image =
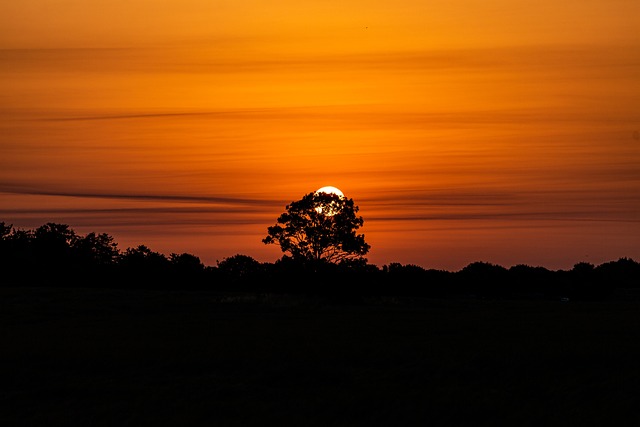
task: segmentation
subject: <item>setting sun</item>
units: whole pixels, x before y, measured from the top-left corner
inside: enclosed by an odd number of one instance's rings
[[[316,193],[320,193],[335,194],[342,198],[344,195],[342,191],[335,187],[331,186],[326,186],[316,190]]]

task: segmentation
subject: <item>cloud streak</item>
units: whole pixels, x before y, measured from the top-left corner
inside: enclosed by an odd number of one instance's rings
[[[65,197],[80,198],[103,199],[135,200],[144,201],[176,202],[195,203],[230,204],[237,205],[260,206],[272,206],[281,202],[276,200],[240,198],[209,196],[178,195],[168,194],[138,194],[116,193],[80,192],[53,190],[37,189],[4,184],[0,184],[0,192],[12,194]]]

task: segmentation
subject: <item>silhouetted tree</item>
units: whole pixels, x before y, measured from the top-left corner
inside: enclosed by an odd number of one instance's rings
[[[71,246],[71,255],[68,261],[70,264],[71,277],[68,279],[75,284],[85,287],[98,286],[111,286],[114,279],[113,274],[115,274],[119,255],[119,251],[113,237],[105,233],[99,234],[92,232],[84,236],[76,236]]]
[[[243,280],[255,276],[263,270],[260,262],[249,256],[241,254],[237,254],[230,257],[225,258],[221,261],[217,261],[217,266],[220,273],[233,280]]]
[[[85,236],[81,236],[76,239],[73,246],[82,264],[89,265],[105,266],[114,264],[118,261],[119,252],[117,245],[114,241],[113,237],[105,233],[99,234],[92,232]]]
[[[166,275],[170,270],[170,262],[163,254],[153,251],[145,245],[140,245],[134,248],[128,248],[119,256],[119,266],[124,275],[122,279],[131,282],[130,284],[137,287],[158,287],[165,288],[173,285],[170,282],[172,278]]]
[[[68,225],[49,222],[39,227],[34,231],[32,242],[36,262],[39,266],[39,278],[47,283],[56,284],[73,279],[75,274],[74,267],[74,255],[73,246],[78,238],[77,234]]]
[[[496,296],[501,295],[505,296],[510,290],[507,281],[507,274],[508,270],[502,266],[486,262],[473,262],[465,267],[456,274],[462,282],[461,285],[463,289],[465,288],[472,293],[487,296]]]
[[[2,261],[7,269],[11,269],[14,271],[19,271],[22,278],[33,273],[40,268],[38,260],[36,259],[33,246],[34,234],[32,230],[28,230],[16,229],[10,226],[12,230],[4,235],[1,243],[2,249],[1,263]]]
[[[204,266],[199,257],[188,253],[177,254],[175,253],[171,253],[169,259],[171,263],[177,271],[182,272],[188,273],[199,272],[203,270]]]
[[[78,237],[73,229],[71,229],[69,225],[49,222],[39,227],[35,230],[35,237],[39,245],[47,246],[53,249],[69,248],[75,242]]]
[[[268,236],[263,239],[264,244],[278,244],[284,253],[289,253],[294,259],[303,261],[337,263],[360,259],[369,252],[370,246],[365,242],[363,234],[356,234],[357,230],[363,225],[364,221],[362,217],[356,216],[359,209],[352,200],[335,194],[311,192],[301,199],[286,206],[286,212],[280,215],[277,220],[277,224],[268,228]]]
[[[567,277],[569,294],[575,298],[592,300],[597,299],[602,299],[612,294],[615,288],[615,284],[611,283],[599,274],[600,272],[593,264],[585,262],[581,262],[574,265],[573,269],[569,273]]]
[[[509,268],[508,273],[508,277],[514,291],[522,296],[526,295],[530,297],[544,298],[554,294],[558,291],[554,289],[553,272],[543,267],[536,267],[520,264]]]
[[[595,267],[593,264],[585,262],[579,262],[574,265],[572,271],[576,274],[582,276],[587,276],[593,273]]]
[[[167,266],[169,261],[163,254],[153,251],[145,245],[140,245],[134,248],[127,248],[125,252],[121,254],[119,260],[122,265],[148,269],[155,267],[163,267]]]
[[[616,261],[613,261],[601,264],[596,269],[598,276],[607,281],[613,286],[621,288],[635,288],[640,287],[640,264],[632,259],[628,258],[621,258]]]

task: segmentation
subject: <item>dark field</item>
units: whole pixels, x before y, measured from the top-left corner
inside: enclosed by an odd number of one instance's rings
[[[591,302],[466,300],[462,299],[384,299],[345,303],[301,296],[241,295],[199,292],[132,291],[81,289],[0,288],[1,346],[0,426],[343,426],[402,425],[477,426],[640,426],[640,302],[627,300]]]

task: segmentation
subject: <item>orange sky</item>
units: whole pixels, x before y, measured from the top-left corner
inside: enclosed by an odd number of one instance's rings
[[[640,258],[640,38],[637,24],[640,2],[624,0],[552,1],[525,2],[503,1],[338,1],[161,0],[26,0],[0,5],[0,220],[28,229],[50,221],[66,223],[81,234],[92,231],[111,233],[122,249],[142,243],[164,253],[189,251],[209,265],[239,252],[270,263],[281,256],[279,249],[260,242],[286,204],[324,185],[336,185],[360,207],[371,262],[380,265],[397,262],[455,270],[475,261],[567,268],[580,261],[599,263],[624,257]]]

